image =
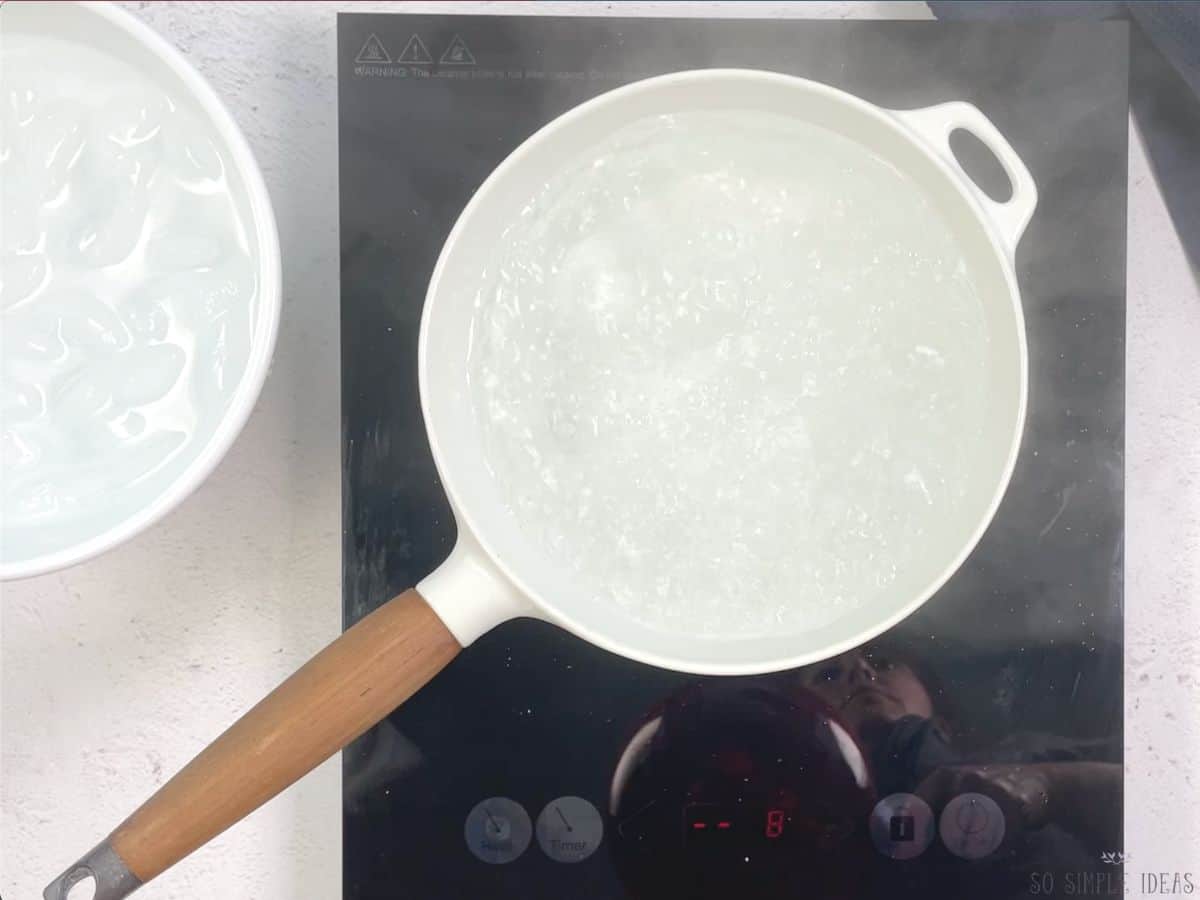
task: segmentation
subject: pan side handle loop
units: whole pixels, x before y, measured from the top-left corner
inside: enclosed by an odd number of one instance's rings
[[[922,142],[957,173],[969,188],[1001,235],[1010,261],[1037,205],[1038,193],[1032,176],[1023,161],[1000,131],[979,109],[970,103],[955,101],[915,110],[891,110],[892,114],[919,136]],[[960,128],[977,137],[1000,162],[1011,184],[1012,196],[1002,203],[993,200],[975,183],[961,165],[950,147],[950,134]]]

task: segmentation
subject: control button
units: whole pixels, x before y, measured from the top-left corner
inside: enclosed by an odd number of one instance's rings
[[[962,858],[970,860],[980,859],[993,853],[1002,843],[1005,832],[1005,822],[1003,812],[997,803],[985,795],[978,793],[964,793],[953,798],[946,806],[941,815],[939,829],[942,840],[950,852]]]
[[[521,805],[505,797],[493,797],[480,802],[469,812],[464,825],[464,835],[468,847],[475,856],[484,862],[492,864],[506,864],[519,857],[529,846],[533,830],[529,816]]]
[[[869,827],[872,839],[880,853],[893,859],[904,860],[913,858],[924,852],[933,841],[935,833],[935,818],[928,804],[918,796],[907,793],[894,793],[877,802],[870,816]]]
[[[585,799],[573,796],[563,796],[549,803],[541,812],[536,823],[536,834],[540,847],[552,859],[561,863],[576,863],[588,858],[600,845],[603,835],[603,819],[595,806]]]

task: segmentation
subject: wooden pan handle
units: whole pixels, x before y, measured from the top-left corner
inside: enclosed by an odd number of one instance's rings
[[[61,897],[76,882],[91,875],[97,882],[96,897],[111,900],[123,897],[230,827],[384,718],[441,670],[462,648],[416,590],[408,590],[356,624],[296,672],[227,730],[127,819],[97,849],[46,889],[47,900],[60,900],[54,885],[65,884]],[[88,864],[93,858],[128,870],[110,877],[115,883],[123,877],[131,887],[102,891],[100,864]]]

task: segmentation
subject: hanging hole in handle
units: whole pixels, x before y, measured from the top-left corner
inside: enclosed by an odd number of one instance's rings
[[[1005,203],[1013,197],[1014,187],[1002,164],[985,143],[965,128],[956,128],[949,135],[950,148],[959,164],[970,179],[992,200],[997,203]]]
[[[89,871],[81,870],[73,875],[64,895],[65,900],[94,900],[97,889],[96,877]]]

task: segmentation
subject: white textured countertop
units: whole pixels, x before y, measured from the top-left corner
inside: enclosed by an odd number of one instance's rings
[[[164,521],[121,548],[68,571],[4,586],[0,610],[0,894],[7,900],[37,898],[46,882],[93,844],[237,716],[340,631],[339,375],[335,40],[335,3],[126,4],[179,47],[224,98],[259,158],[276,209],[284,257],[284,312],[275,363],[255,413],[228,457],[195,495]],[[1131,137],[1127,452],[1127,847],[1131,872],[1200,870],[1200,412],[1200,293],[1136,136]],[[340,895],[340,778],[335,760],[137,894],[147,900],[336,900]],[[658,4],[617,5],[617,13],[862,17],[929,17],[922,4]],[[454,12],[534,12],[530,5],[451,4]],[[537,11],[582,13],[611,11],[614,5],[540,4]],[[407,11],[446,11],[430,4],[404,4]],[[354,10],[399,9],[401,4],[363,4]]]

